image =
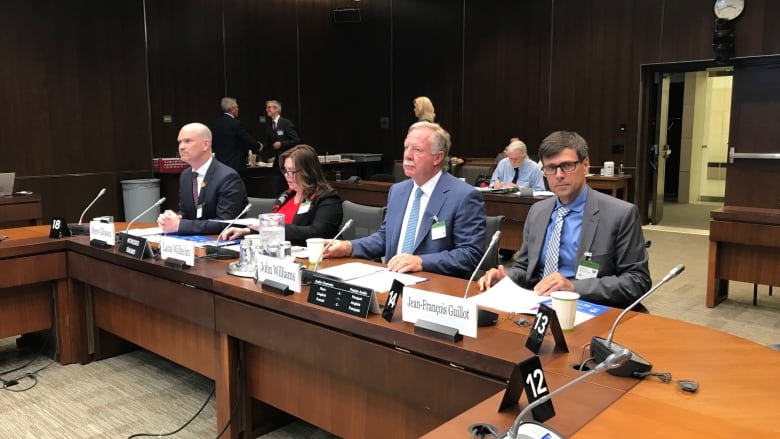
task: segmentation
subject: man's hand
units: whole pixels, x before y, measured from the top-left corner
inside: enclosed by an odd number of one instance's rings
[[[328,246],[328,242],[325,243],[326,248],[323,253],[323,258],[330,258],[343,257],[350,256],[352,252],[352,245],[350,241],[340,240],[332,240]]]
[[[181,217],[172,211],[171,210],[167,210],[158,216],[157,222],[158,226],[162,229],[164,233],[176,233],[178,230]]]
[[[250,233],[252,229],[240,227],[231,227],[219,234],[218,239],[233,240],[238,239]]]
[[[280,149],[281,147],[282,146],[280,141],[277,141],[272,144],[272,145],[274,149]]]
[[[552,291],[574,291],[574,286],[572,282],[557,272],[555,272],[540,280],[534,287],[534,291],[539,295],[549,296]]]
[[[407,272],[413,272],[422,271],[422,257],[410,254],[401,253],[392,257],[388,263],[388,270],[402,273]]]
[[[500,265],[496,268],[492,268],[485,273],[478,281],[478,284],[480,291],[484,291],[488,288],[492,287],[496,283],[503,279],[506,275],[506,271],[503,265]]]

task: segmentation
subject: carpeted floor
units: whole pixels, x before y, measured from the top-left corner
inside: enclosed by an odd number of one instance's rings
[[[34,374],[38,384],[22,392],[36,382],[24,376],[24,372],[36,370],[50,363],[49,359],[17,351],[13,338],[0,340],[0,378],[7,381],[20,376],[19,383],[10,389],[0,390],[0,438],[57,438],[127,438],[135,433],[148,432],[157,433],[174,431],[193,416],[207,399],[213,388],[212,381],[148,352],[143,350],[88,364],[63,366],[55,363]],[[719,207],[678,205],[666,208],[665,224],[645,226],[645,237],[653,243],[649,250],[652,279],[657,283],[675,264],[683,263],[686,267],[685,271],[647,299],[646,303],[652,314],[677,319],[710,327],[752,340],[761,344],[780,343],[780,287],[773,298],[768,296],[766,286],[761,287],[758,306],[752,306],[752,284],[731,282],[729,299],[711,310],[704,305],[706,282],[708,241],[707,232],[708,210]],[[213,397],[200,415],[186,429],[169,437],[190,439],[216,437],[216,418]],[[336,437],[303,422],[294,423],[261,437],[265,439],[331,439]],[[707,214],[677,222],[675,209],[694,209]],[[36,360],[19,371],[4,373],[31,360]]]

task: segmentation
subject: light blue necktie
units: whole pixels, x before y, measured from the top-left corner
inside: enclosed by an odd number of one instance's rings
[[[558,208],[556,221],[547,248],[543,273],[543,278],[553,273],[558,271],[559,254],[561,233],[565,216],[570,212],[570,210],[562,206]]]
[[[422,189],[418,187],[415,193],[415,198],[413,202],[409,216],[401,252],[410,254],[413,252],[416,235],[419,216],[420,204],[420,200],[423,194]]]

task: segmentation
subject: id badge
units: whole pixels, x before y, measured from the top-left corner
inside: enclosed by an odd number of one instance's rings
[[[197,206],[196,213],[196,219],[200,219],[202,217],[203,205],[201,204]]]
[[[446,226],[445,221],[441,220],[436,222],[432,225],[431,232],[432,240],[436,240],[441,239],[446,237]]]
[[[585,279],[596,278],[598,274],[599,264],[591,260],[585,259],[580,261],[575,277],[578,280]]]
[[[307,200],[308,201],[303,202],[299,207],[297,214],[303,214],[309,212],[311,204],[311,202]]]
[[[284,135],[284,131],[282,130],[277,130],[277,136],[282,136]]]

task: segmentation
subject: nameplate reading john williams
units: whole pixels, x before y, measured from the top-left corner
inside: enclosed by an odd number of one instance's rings
[[[322,278],[314,274],[309,292],[308,302],[342,312],[360,317],[367,318],[370,308],[371,299],[373,294],[373,290],[343,282]]]

